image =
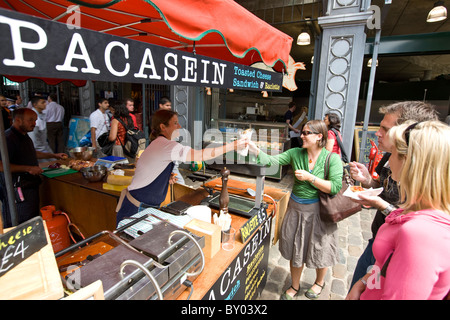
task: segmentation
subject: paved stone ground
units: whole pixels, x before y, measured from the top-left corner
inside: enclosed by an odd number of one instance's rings
[[[363,209],[362,211],[338,223],[339,241],[339,253],[338,264],[328,269],[326,279],[326,284],[318,300],[343,300],[347,294],[357,262],[372,235],[370,228],[376,210],[372,209]],[[289,261],[280,256],[277,243],[270,248],[269,262],[268,267],[268,277],[265,288],[258,299],[263,300],[278,300],[283,292],[291,285]],[[303,295],[314,283],[316,275],[315,270],[304,268],[301,279],[299,294],[294,298],[297,300],[309,300]],[[290,167],[287,173],[283,179],[278,181],[265,178],[265,186],[276,187],[280,189],[292,190],[294,176]],[[229,178],[252,183],[256,180],[250,177],[232,174]],[[198,182],[193,182],[189,179],[185,178],[186,184],[198,187],[202,184]],[[184,176],[190,173],[186,170],[179,170]]]
[[[333,267],[328,269],[325,286],[318,300],[344,300],[347,293],[352,279],[354,269],[359,258],[366,246],[368,241],[371,237],[370,227],[376,210],[372,209],[364,209],[359,213],[354,215],[338,223],[339,241],[339,254],[338,263]],[[291,284],[289,265],[289,261],[283,258],[279,253],[278,243],[270,248],[268,277],[266,285],[259,298],[262,300],[278,300],[280,296]],[[294,298],[297,300],[308,300],[304,294],[314,283],[316,276],[315,270],[304,268],[300,283],[300,293]]]

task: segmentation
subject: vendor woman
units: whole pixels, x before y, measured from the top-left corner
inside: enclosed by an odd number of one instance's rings
[[[152,124],[151,143],[142,154],[137,162],[135,173],[132,182],[128,188],[123,190],[121,196],[117,209],[117,224],[123,219],[137,213],[140,207],[150,206],[158,208],[165,199],[169,183],[174,183],[171,177],[171,175],[175,161],[187,162],[192,161],[203,161],[215,158],[227,152],[243,148],[247,145],[247,141],[243,139],[232,142],[219,147],[200,150],[196,150],[172,140],[178,136],[181,127],[178,121],[178,116],[176,112],[169,110],[158,110],[152,117]]]
[[[270,156],[259,150],[253,142],[249,141],[250,151],[258,155],[258,162],[273,165],[291,165],[295,173],[294,185],[282,225],[279,248],[282,256],[290,261],[291,277],[291,286],[280,296],[281,300],[292,300],[299,291],[301,274],[304,266],[316,269],[316,281],[305,293],[306,297],[310,299],[317,299],[322,291],[328,267],[332,266],[336,263],[338,255],[337,230],[337,225],[332,223],[326,223],[321,220],[319,214],[319,191],[334,195],[339,192],[342,187],[343,169],[339,155],[333,153],[330,158],[330,163],[328,180],[324,180],[324,164],[327,156],[330,152],[325,148],[328,136],[326,124],[320,120],[311,120],[306,123],[300,136],[303,141],[303,148],[294,148],[275,156]]]

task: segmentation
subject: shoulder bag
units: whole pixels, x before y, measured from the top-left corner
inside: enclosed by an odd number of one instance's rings
[[[349,198],[343,195],[345,191],[349,186],[354,185],[354,181],[351,179],[350,175],[345,168],[342,180],[342,187],[340,191],[335,195],[331,195],[323,192],[319,190],[320,213],[320,217],[322,221],[332,223],[336,223],[360,211],[361,209],[361,205],[353,201]],[[327,156],[325,163],[324,174],[325,175],[324,179],[328,180],[331,152]]]
[[[341,158],[344,163],[348,163],[349,161],[349,159],[346,153],[344,148],[343,143],[339,136],[339,132],[335,129],[333,128],[331,129],[336,136],[336,139],[341,152]]]
[[[144,133],[137,128],[128,128],[123,121],[119,118],[116,119],[122,124],[126,131],[124,143],[118,136],[118,139],[122,146],[124,153],[128,156],[134,158],[140,150],[144,150],[146,141]]]

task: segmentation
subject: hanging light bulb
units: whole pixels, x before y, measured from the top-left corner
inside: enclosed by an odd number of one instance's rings
[[[315,63],[314,62],[314,54],[311,59],[311,64]]]
[[[206,93],[207,95],[211,95],[211,88],[209,87],[204,88],[206,89]]]
[[[310,36],[307,32],[303,30],[299,35],[297,39],[297,45],[309,45],[310,43]]]
[[[262,91],[263,97],[266,98],[268,97],[268,92],[266,91]]]
[[[228,89],[230,93],[233,93],[235,91],[233,90],[235,89],[231,88],[229,89]]]
[[[445,6],[443,1],[437,1],[434,5],[432,9],[430,11],[427,17],[427,22],[435,22],[445,20],[447,17],[447,10]]]
[[[371,67],[372,65],[372,58],[370,58],[367,64],[367,67]],[[378,58],[376,61],[376,67],[378,67]]]

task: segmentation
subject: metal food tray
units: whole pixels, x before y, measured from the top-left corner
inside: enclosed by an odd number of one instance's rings
[[[204,238],[195,237],[184,230],[154,215],[153,228],[148,232],[130,241],[118,236],[125,234],[126,229],[144,221],[150,217],[151,213],[141,214],[131,222],[123,225],[114,232],[104,231],[78,243],[62,251],[57,254],[58,265],[67,265],[67,261],[78,262],[73,260],[76,254],[83,259],[87,254],[82,255],[78,253],[91,249],[89,256],[96,253],[92,251],[94,246],[108,242],[107,249],[102,254],[91,261],[84,260],[82,265],[73,272],[65,276],[66,282],[74,290],[84,287],[97,280],[102,280],[105,299],[174,299],[187,288],[183,283],[184,279],[194,280],[204,269],[204,256],[202,250],[204,243]]]

